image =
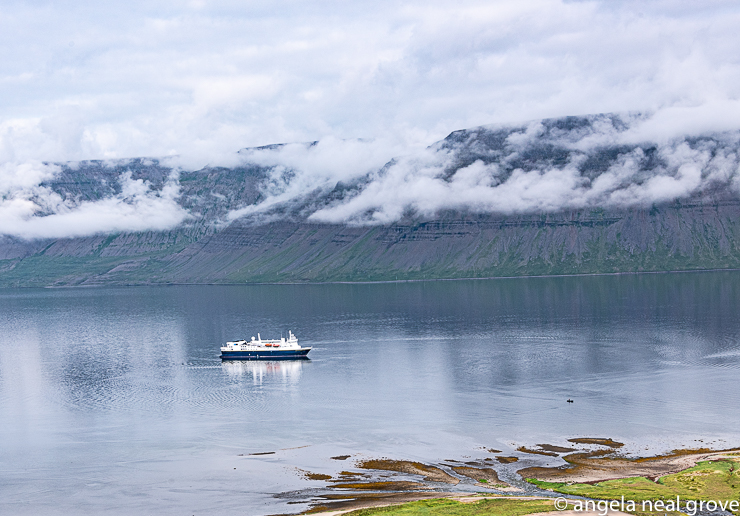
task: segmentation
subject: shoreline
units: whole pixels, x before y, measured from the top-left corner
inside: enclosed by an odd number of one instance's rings
[[[481,276],[450,278],[428,278],[384,280],[351,281],[347,280],[325,281],[260,282],[246,282],[240,283],[230,282],[208,283],[176,282],[152,283],[119,283],[68,285],[9,286],[0,286],[0,290],[45,289],[88,289],[114,287],[119,288],[150,287],[201,286],[277,286],[284,285],[288,286],[303,285],[311,286],[322,285],[367,285],[455,281],[498,280],[510,280],[534,278],[541,278],[604,277],[696,273],[723,272],[739,272],[740,268],[712,268],[706,269],[699,268],[693,269],[638,271],[599,272],[533,275],[501,276]]]
[[[596,483],[605,481],[636,477],[645,477],[652,480],[690,469],[700,462],[715,459],[726,458],[740,453],[740,447],[722,450],[711,451],[699,450],[675,450],[671,453],[650,457],[640,457],[632,459],[619,457],[603,458],[587,453],[575,453],[562,458],[570,465],[565,467],[551,468],[529,467],[516,472],[524,478],[534,478],[538,480],[571,483]]]
[[[739,466],[729,468],[730,476],[736,470],[740,471],[740,447],[715,450],[706,448],[694,449],[685,448],[654,456],[626,456],[619,451],[623,444],[604,438],[576,438],[567,441],[582,445],[570,448],[541,444],[538,449],[522,447],[520,453],[540,455],[542,450],[555,449],[563,450],[555,455],[566,463],[557,467],[529,466],[516,470],[515,474],[521,478],[514,484],[498,479],[497,474],[505,464],[501,461],[496,469],[491,458],[467,461],[465,466],[455,466],[450,459],[434,465],[401,460],[383,459],[361,460],[336,478],[328,476],[325,495],[313,494],[309,507],[298,515],[338,516],[358,510],[397,506],[427,500],[446,500],[464,503],[478,502],[482,500],[551,501],[560,498],[559,493],[592,500],[588,492],[601,493],[605,487],[602,483],[623,483],[641,479],[659,487],[658,479],[668,478],[708,464],[728,462]],[[445,491],[441,485],[456,485],[461,482],[466,486],[480,488],[477,492]],[[487,476],[488,480],[476,480]]]

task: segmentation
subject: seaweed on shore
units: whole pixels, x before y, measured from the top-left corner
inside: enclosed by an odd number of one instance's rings
[[[329,480],[333,477],[330,475],[322,474],[320,473],[304,472],[304,477],[305,479],[318,481]]]
[[[695,466],[698,462],[713,458],[722,458],[734,450],[711,450],[706,448],[675,450],[669,453],[650,457],[630,458],[616,455],[614,448],[568,454],[562,458],[569,464],[558,467],[530,467],[517,471],[523,478],[555,483],[562,482],[570,483],[593,484],[613,479],[636,477],[644,477],[651,480],[656,480],[661,477],[679,472]]]
[[[483,484],[487,484],[487,487],[510,487],[507,483],[502,482],[499,478],[497,472],[491,468],[484,468],[461,466],[451,468],[457,473]]]
[[[424,480],[452,484],[458,484],[460,480],[447,473],[440,468],[413,461],[384,459],[372,459],[363,461],[356,464],[360,468],[370,470],[383,470],[424,476]]]
[[[579,444],[586,444],[606,446],[613,448],[620,448],[624,446],[624,443],[617,442],[610,438],[596,438],[585,437],[581,438],[576,438],[568,439],[568,442]]]
[[[575,448],[558,446],[554,445],[546,444],[537,444],[538,447],[543,450],[548,452],[561,453],[574,452],[578,450]]]
[[[332,488],[343,489],[361,490],[384,491],[405,491],[429,489],[425,484],[419,482],[407,481],[379,481],[377,482],[366,482],[338,483],[333,485]]]
[[[529,448],[522,446],[521,446],[517,448],[517,451],[525,453],[542,455],[554,457],[557,457],[558,455],[559,454],[543,450],[538,450]]]

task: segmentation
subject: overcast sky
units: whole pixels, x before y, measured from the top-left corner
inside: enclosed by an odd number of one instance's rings
[[[121,196],[90,203],[63,200],[42,184],[60,170],[42,163],[93,159],[180,156],[169,162],[187,168],[236,163],[238,149],[274,143],[322,140],[325,144],[308,151],[303,147],[290,148],[260,160],[303,171],[270,198],[276,202],[298,196],[314,187],[331,187],[338,180],[364,175],[396,156],[412,155],[457,129],[587,113],[648,111],[654,115],[635,133],[657,139],[697,132],[740,128],[740,7],[738,0],[576,1],[550,0],[371,1],[232,0],[26,1],[3,0],[0,10],[0,235],[71,236],[98,232],[168,228],[188,217],[177,205],[178,177],[171,176],[168,188],[157,193],[123,175]],[[358,199],[358,210],[376,207],[382,223],[407,206],[443,206],[420,196],[450,197],[447,190],[419,188],[401,165],[378,185],[378,197]],[[489,211],[510,204],[510,184],[497,191],[482,179],[485,169],[472,169],[457,185]],[[677,175],[680,164],[670,171],[672,183],[659,176],[655,185],[673,185],[686,196],[704,184],[692,174]],[[591,202],[578,180],[553,206],[580,206]],[[413,157],[409,171],[436,180],[438,165],[427,167]],[[327,220],[346,220],[355,217],[350,208],[323,214]],[[534,198],[527,186],[522,206],[547,206],[548,199]],[[384,208],[388,191],[401,195],[394,210]],[[543,170],[522,180],[558,179]],[[736,177],[734,157],[723,177]],[[642,193],[629,202],[655,199]],[[692,158],[692,164],[701,168],[704,158]],[[680,146],[665,146],[671,156]]]
[[[454,130],[478,125],[586,113],[680,108],[738,114],[736,102],[740,92],[740,6],[737,1],[615,1],[507,0],[423,2],[194,0],[190,1],[3,1],[0,13],[0,161],[59,160],[188,154],[207,160],[246,146],[327,138],[385,138],[410,147],[430,144]]]

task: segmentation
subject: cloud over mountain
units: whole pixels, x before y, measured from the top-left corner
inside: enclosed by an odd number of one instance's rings
[[[290,147],[277,147],[260,152],[260,163],[271,171],[271,179],[264,183],[262,202],[231,212],[230,218],[263,213],[291,203],[301,205],[309,220],[317,222],[360,224],[385,224],[395,222],[406,216],[433,217],[444,211],[509,214],[554,212],[571,209],[644,207],[713,192],[729,195],[740,195],[740,132],[733,131],[677,136],[668,132],[653,140],[643,139],[654,135],[661,121],[654,116],[632,115],[602,115],[543,120],[516,126],[490,126],[455,132],[446,139],[426,149],[390,160],[385,166],[368,172],[360,166],[348,164],[339,173],[327,174],[326,169],[307,167],[289,159],[296,151]],[[318,158],[323,151],[313,146],[301,146],[301,151],[307,157]],[[308,201],[316,197],[317,190],[326,196],[318,203]],[[341,143],[336,146],[362,146],[361,142]]]
[[[0,233],[27,239],[72,237],[112,233],[169,230],[185,223],[223,228],[236,221],[256,225],[282,220],[354,225],[386,225],[405,219],[431,219],[447,213],[512,215],[561,212],[569,210],[643,208],[685,199],[723,199],[740,197],[740,130],[702,132],[700,123],[692,134],[675,135],[675,118],[664,113],[650,115],[634,113],[557,118],[512,125],[495,125],[457,131],[427,148],[409,152],[400,144],[386,140],[340,140],[331,138],[306,144],[287,144],[245,149],[233,155],[231,166],[188,170],[176,159],[147,159],[49,164],[38,161],[0,166]]]
[[[177,174],[173,173],[159,189],[153,189],[149,182],[141,179],[132,179],[130,172],[124,172],[117,178],[116,193],[94,200],[81,200],[54,190],[52,184],[62,167],[40,163],[26,163],[16,166],[5,164],[0,170],[0,235],[8,235],[26,239],[78,237],[104,233],[159,231],[175,228],[187,218],[187,211],[178,204],[179,190]]]

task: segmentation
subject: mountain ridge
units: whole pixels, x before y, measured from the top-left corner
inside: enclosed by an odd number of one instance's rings
[[[114,198],[135,208],[140,190],[154,199],[170,185],[179,188],[176,203],[188,215],[177,226],[157,231],[117,231],[70,238],[23,239],[16,236],[0,236],[0,287],[14,287],[286,282],[381,281],[717,269],[740,268],[740,199],[737,174],[740,139],[736,132],[686,137],[669,143],[629,142],[623,136],[640,118],[636,115],[594,115],[539,121],[513,127],[487,126],[455,132],[428,148],[425,155],[390,160],[382,167],[352,176],[311,182],[304,171],[281,164],[245,160],[241,166],[177,171],[157,160],[137,159],[114,162],[93,161],[59,165],[58,174],[40,184],[46,194],[58,196],[69,211],[78,205]],[[284,152],[289,144],[241,150],[245,157]],[[310,142],[308,152],[319,152],[320,142]],[[432,198],[418,184],[440,194]],[[661,188],[675,192],[668,197]]]

